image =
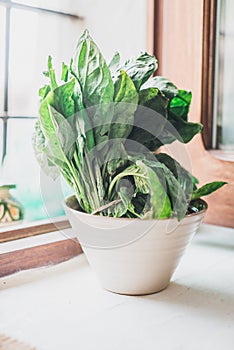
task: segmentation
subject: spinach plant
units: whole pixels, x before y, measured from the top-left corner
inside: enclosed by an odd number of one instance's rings
[[[188,122],[188,114],[192,96],[190,92],[178,89],[173,83],[160,76],[151,77],[157,69],[157,59],[145,52],[122,63],[117,52],[108,65],[99,49],[86,30],[78,42],[74,56],[68,65],[62,64],[62,75],[59,83],[52,64],[52,58],[48,57],[48,69],[44,74],[48,79],[48,84],[39,90],[41,102],[40,109],[40,116],[36,123],[33,144],[37,159],[44,171],[55,178],[61,173],[75,192],[80,209],[87,213],[117,217],[142,218],[166,218],[174,216],[180,220],[189,212],[199,209],[199,198],[212,192],[223,186],[225,182],[214,182],[197,189],[198,181],[174,159],[167,154],[160,151],[160,147],[178,140],[187,144],[202,128],[202,124]]]

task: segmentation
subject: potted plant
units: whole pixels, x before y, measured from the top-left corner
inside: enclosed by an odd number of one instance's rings
[[[167,286],[185,248],[196,231],[207,208],[206,203],[200,198],[223,186],[225,182],[213,182],[198,188],[198,180],[160,147],[178,141],[186,143],[202,130],[202,124],[188,122],[188,114],[191,101],[191,92],[180,90],[164,77],[152,76],[157,69],[157,59],[145,52],[136,57],[121,63],[120,56],[117,52],[108,65],[87,30],[79,39],[73,58],[68,66],[63,63],[61,82],[57,81],[50,56],[48,60],[48,71],[44,73],[50,82],[38,91],[41,99],[40,116],[35,127],[33,142],[36,156],[44,171],[54,177],[61,173],[74,191],[74,195],[66,200],[65,209],[89,262],[97,272],[104,287],[114,292],[128,294],[144,294],[160,291]]]

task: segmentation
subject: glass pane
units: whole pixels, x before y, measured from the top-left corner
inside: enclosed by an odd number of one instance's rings
[[[80,3],[73,0],[55,0],[51,1],[45,0],[16,0],[13,2],[25,5],[27,5],[35,7],[39,7],[47,9],[51,9],[57,11],[59,11],[67,13],[72,13],[76,14],[77,13],[76,8],[78,8]]]
[[[10,50],[9,78],[9,114],[19,116],[37,115],[38,105],[38,89],[44,84],[46,80],[41,73],[47,69],[47,57],[49,53],[54,58],[54,65],[57,72],[61,72],[61,61],[68,62],[74,49],[77,38],[82,31],[80,21],[71,19],[66,17],[44,14],[21,10],[16,9],[12,9],[11,21]]]
[[[233,0],[221,0],[220,5],[219,42],[218,48],[219,52],[219,60],[218,83],[218,109],[217,107],[218,115],[218,145],[220,149],[234,150],[234,125],[233,102],[234,92],[233,88],[234,74],[233,66],[234,58],[234,29],[233,24],[234,2]]]
[[[3,141],[3,122],[1,118],[0,121],[0,163],[1,164],[2,157]],[[2,182],[1,179],[1,170],[0,171],[0,183]],[[0,169],[1,169],[1,166],[2,165],[0,165]]]
[[[0,57],[0,113],[1,115],[3,111],[4,85],[4,54],[3,54],[5,51],[5,9],[2,7],[0,7],[0,54],[1,52]]]
[[[2,179],[9,183],[14,183],[18,186],[14,193],[11,193],[23,204],[25,211],[26,221],[31,221],[51,217],[59,216],[64,214],[62,203],[64,196],[68,193],[66,188],[59,179],[55,181],[41,173],[39,166],[36,161],[32,147],[32,135],[34,128],[35,120],[27,119],[13,119],[8,121],[8,152],[4,162]]]

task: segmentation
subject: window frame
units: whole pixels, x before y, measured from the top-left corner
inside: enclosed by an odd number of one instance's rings
[[[26,270],[50,265],[54,265],[68,260],[78,255],[83,253],[82,249],[77,239],[73,238],[74,239],[68,239],[55,241],[51,243],[41,244],[43,245],[37,245],[33,247],[16,250],[0,254],[0,278],[5,277],[14,273]]]
[[[234,151],[225,150],[219,149],[218,145],[219,133],[220,131],[218,127],[218,105],[220,98],[218,91],[220,83],[218,76],[219,69],[221,69],[219,56],[217,52],[217,48],[220,44],[219,32],[220,30],[220,14],[221,0],[203,0],[203,44],[202,67],[202,84],[201,117],[201,121],[203,125],[203,133],[202,137],[205,148],[210,151],[213,156],[222,159],[234,161]]]
[[[79,244],[76,240],[65,239],[66,240],[39,245],[38,246],[0,254],[0,277],[8,275],[21,270],[58,263],[69,259],[83,252]],[[9,115],[8,111],[9,79],[10,36],[11,9],[18,9],[58,16],[67,17],[78,20],[84,19],[79,15],[56,10],[22,4],[9,0],[0,0],[0,6],[5,7],[5,44],[3,82],[4,87],[3,96],[3,113],[0,112],[0,119],[3,123],[3,129],[2,152],[0,156],[0,163],[3,164],[7,151],[8,120],[18,119],[37,119],[37,117],[28,115],[23,116],[13,115]],[[7,226],[0,229],[0,244],[21,239],[22,239],[66,229],[71,226],[65,216],[64,217],[54,218],[52,223],[51,219],[39,220],[35,222],[25,223],[15,226]]]
[[[33,12],[41,13],[45,13],[45,14],[58,16],[67,17],[78,20],[82,19],[82,17],[78,15],[50,9],[18,3],[11,0],[0,0],[0,6],[4,6],[6,10],[5,17],[6,21],[5,22],[5,44],[4,67],[4,80],[3,103],[3,114],[0,113],[0,118],[3,122],[3,135],[2,154],[0,160],[1,164],[3,164],[7,151],[8,119],[37,119],[37,116],[30,116],[24,115],[26,116],[9,115],[8,112],[9,90],[9,68],[10,46],[10,29],[11,13],[11,9],[18,9],[25,10]]]
[[[204,0],[203,15],[203,41],[202,64],[202,84],[201,89],[202,93],[201,106],[201,121],[203,125],[203,133],[202,137],[206,149],[213,149],[214,143],[214,131],[213,133],[215,119],[214,118],[215,107],[214,103],[215,89],[215,77],[216,65],[215,61],[216,41],[217,5],[217,0]]]
[[[54,218],[53,221],[49,220],[50,219],[40,220],[26,224],[22,224],[17,226],[18,227],[11,226],[7,226],[3,228],[0,228],[0,244],[3,243],[16,240],[30,237],[49,233],[56,231],[63,230],[71,227],[69,222],[66,218],[65,216],[63,217]]]

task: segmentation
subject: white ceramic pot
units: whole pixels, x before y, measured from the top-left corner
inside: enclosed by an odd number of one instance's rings
[[[92,215],[81,212],[77,210],[75,196],[67,198],[65,208],[67,215],[91,266],[96,272],[104,288],[115,293],[134,295],[148,294],[158,292],[167,287],[174,272],[186,248],[196,232],[203,217],[204,217],[207,206],[204,201],[205,208],[197,213],[187,215],[184,219],[179,222],[175,219],[155,220],[147,220],[120,218],[114,218]]]

